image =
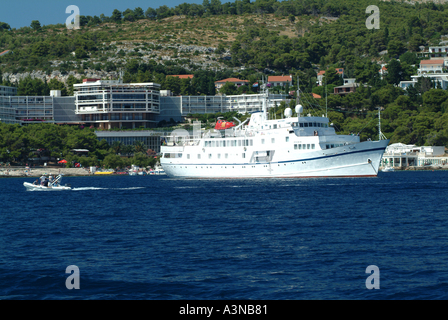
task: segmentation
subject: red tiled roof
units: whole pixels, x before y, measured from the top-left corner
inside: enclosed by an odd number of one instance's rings
[[[423,60],[419,63],[422,64],[444,64],[444,60],[442,59],[432,59],[430,60]]]
[[[335,68],[336,73],[341,74],[345,71],[344,70],[343,68]],[[319,75],[317,76],[325,74],[326,71],[322,71],[324,70],[320,71],[319,72],[317,75]]]
[[[246,80],[242,80],[235,78],[229,78],[221,80],[214,82],[217,83],[223,83],[230,82],[234,83],[239,82],[243,82],[247,83],[250,81]]]
[[[268,78],[268,82],[292,82],[292,80],[291,76],[287,75],[289,76],[269,76]]]
[[[321,98],[321,96],[314,93],[312,93],[312,97],[318,99],[316,98]]]
[[[168,75],[165,77],[177,77],[181,79],[187,79],[187,78],[191,79],[195,76],[193,74],[190,74],[186,75]]]

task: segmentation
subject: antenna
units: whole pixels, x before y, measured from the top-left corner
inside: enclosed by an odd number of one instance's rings
[[[387,139],[383,133],[381,131],[381,120],[380,111],[380,107],[378,107],[378,120],[379,136],[379,140],[385,140]]]
[[[326,112],[325,117],[328,118],[327,111],[327,90],[326,81],[326,77],[324,74],[325,80],[325,86],[324,90],[325,88],[326,100]]]

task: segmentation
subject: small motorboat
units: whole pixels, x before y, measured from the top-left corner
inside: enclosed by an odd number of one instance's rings
[[[27,191],[59,191],[70,190],[72,189],[70,185],[64,185],[66,186],[61,185],[62,178],[62,174],[59,174],[53,181],[48,183],[48,185],[40,185],[40,184],[24,182],[23,186],[24,185]]]
[[[389,166],[388,166],[384,168],[383,167],[382,172],[394,172],[394,168]]]

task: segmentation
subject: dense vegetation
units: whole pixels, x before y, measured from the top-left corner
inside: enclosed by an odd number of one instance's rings
[[[29,158],[43,159],[52,158],[67,159],[67,167],[72,167],[74,162],[80,162],[84,167],[93,166],[103,166],[107,168],[123,168],[132,164],[143,167],[156,165],[157,159],[153,157],[148,157],[149,153],[146,146],[139,141],[132,145],[127,146],[118,142],[109,147],[105,139],[98,141],[97,137],[93,129],[87,128],[68,126],[60,126],[53,124],[36,124],[24,126],[0,123],[0,160],[5,163],[9,162],[15,164],[31,164]],[[88,155],[80,155],[70,150],[74,149],[85,149],[89,150]]]
[[[0,57],[0,72],[16,73],[38,69],[49,74],[56,69],[63,75],[73,70],[83,75],[88,70],[113,72],[125,69],[124,82],[154,81],[176,94],[215,94],[214,81],[230,77],[249,80],[249,85],[238,88],[228,85],[221,91],[226,94],[255,93],[252,84],[260,80],[263,74],[293,74],[293,87],[297,87],[297,78],[300,77],[300,87],[305,92],[313,92],[325,97],[325,89],[316,85],[317,70],[326,70],[329,117],[341,133],[360,132],[363,139],[377,136],[376,108],[384,109],[382,131],[395,142],[448,146],[448,133],[446,129],[448,94],[426,79],[421,79],[414,89],[404,91],[395,86],[402,80],[409,80],[416,72],[419,61],[416,54],[420,46],[437,45],[448,32],[448,4],[365,0],[289,0],[285,1],[267,0],[239,0],[222,4],[220,0],[204,0],[202,5],[184,3],[172,8],[163,5],[158,8],[136,8],[123,11],[114,10],[110,16],[81,16],[81,30],[67,30],[64,25],[41,26],[39,21],[33,21],[30,26],[14,30],[6,23],[0,22],[0,51],[9,49],[13,52]],[[30,78],[11,84],[19,86],[19,94],[46,94],[51,88],[63,90],[63,94],[72,94],[72,84],[80,80],[72,76],[66,84],[56,80],[46,83]],[[331,94],[334,86],[341,84],[341,79],[334,73],[334,68],[344,68],[345,76],[356,80],[361,86],[356,93],[340,96]],[[365,23],[368,16],[365,11],[370,4],[380,8],[380,29],[367,29]],[[307,112],[321,114],[325,103],[324,99],[303,99]],[[194,73],[194,79],[180,79],[166,75]],[[388,73],[382,80],[379,75],[380,63],[387,64]],[[212,51],[201,52],[190,46],[214,47]],[[273,113],[281,114],[283,103]],[[193,63],[197,57],[202,57],[202,63]],[[171,59],[162,59],[161,55],[168,55]]]

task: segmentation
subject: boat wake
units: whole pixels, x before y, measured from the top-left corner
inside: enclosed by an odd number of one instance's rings
[[[95,190],[130,190],[143,189],[146,187],[138,187],[120,188],[110,188],[92,187],[80,187],[79,188],[75,188],[71,189],[74,191],[78,191]]]

